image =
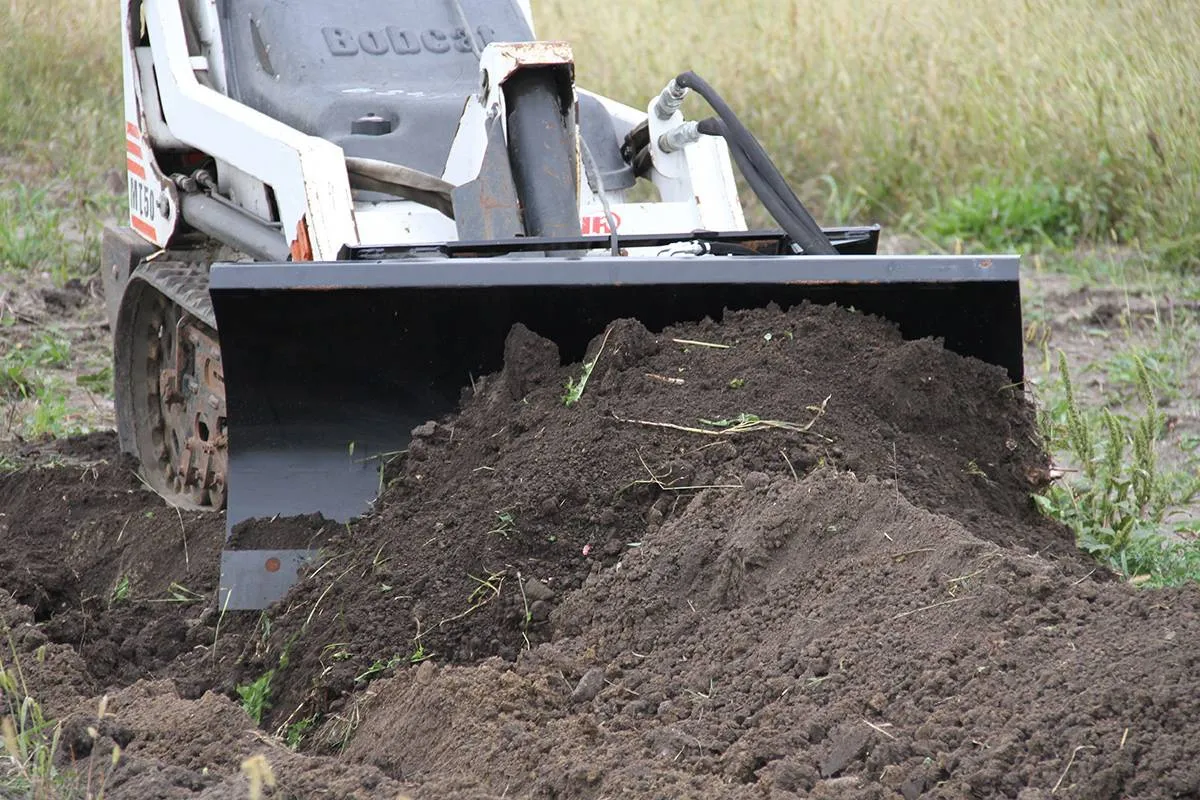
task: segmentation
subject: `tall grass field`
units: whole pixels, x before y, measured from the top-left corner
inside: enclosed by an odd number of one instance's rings
[[[641,107],[673,74],[693,68],[728,97],[824,223],[879,221],[922,233],[941,243],[958,236],[988,245],[1117,241],[1160,248],[1179,264],[1197,265],[1200,235],[1200,4],[1187,0],[770,0],[736,4],[718,0],[628,0],[586,4],[565,0],[534,0],[538,36],[572,41],[580,84]],[[96,188],[105,170],[121,168],[119,5],[113,0],[0,0],[0,167],[10,194],[15,182],[31,182],[76,196]]]

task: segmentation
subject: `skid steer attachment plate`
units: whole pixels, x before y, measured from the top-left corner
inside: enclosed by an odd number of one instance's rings
[[[517,322],[558,343],[565,364],[583,359],[587,343],[615,319],[635,317],[654,332],[674,323],[721,317],[725,310],[777,305],[786,308],[805,300],[849,306],[893,320],[907,338],[940,337],[949,349],[1002,366],[1016,383],[1023,375],[1017,256],[859,256],[585,257],[522,253],[491,258],[404,257],[391,260],[214,265],[210,285],[222,349],[229,429],[228,527],[253,518],[319,513],[341,522],[368,511],[381,485],[381,464],[407,447],[413,427],[453,411],[472,379],[500,369],[508,330]],[[223,608],[263,608],[284,594],[307,550],[225,550],[222,565]]]

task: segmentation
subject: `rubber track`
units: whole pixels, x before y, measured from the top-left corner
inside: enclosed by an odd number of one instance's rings
[[[201,321],[213,331],[218,330],[209,292],[209,273],[202,265],[165,261],[160,263],[145,263],[137,269],[131,279],[140,279],[144,281],[182,308],[186,313]]]

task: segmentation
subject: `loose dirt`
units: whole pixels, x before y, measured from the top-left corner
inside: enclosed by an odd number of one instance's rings
[[[58,760],[112,797],[245,797],[244,758],[264,755],[277,782],[272,797],[610,797],[1182,797],[1200,794],[1199,591],[1139,591],[1113,580],[1075,550],[1068,532],[1036,515],[1028,498],[1049,476],[1028,404],[1000,370],[947,352],[934,341],[904,342],[888,323],[842,309],[807,306],[783,312],[772,308],[652,334],[631,320],[613,325],[580,402],[566,408],[563,386],[581,367],[561,367],[554,345],[519,327],[508,338],[505,370],[481,381],[458,414],[422,425],[405,454],[387,466],[387,489],[373,512],[345,528],[309,518],[257,524],[238,534],[252,541],[322,540],[321,555],[286,599],[265,614],[221,614],[212,598],[224,520],[174,512],[144,489],[108,434],[9,454],[23,468],[0,479],[0,556],[6,592],[0,611],[30,692],[65,725]],[[259,725],[239,706],[255,681],[266,702]]]

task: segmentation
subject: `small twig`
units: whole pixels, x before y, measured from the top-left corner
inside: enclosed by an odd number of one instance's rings
[[[116,543],[119,544],[128,525],[134,514],[130,514],[125,520],[116,540]]]
[[[799,481],[797,473],[793,465],[786,452],[781,449],[780,452],[792,475],[795,481]]]
[[[1123,750],[1127,740],[1129,734],[1130,728],[1126,727],[1124,730],[1119,747],[1120,750]]]
[[[929,552],[935,552],[936,549],[932,547],[924,547],[926,548],[921,548],[890,555],[894,560],[901,561],[909,556]]]
[[[1084,749],[1096,749],[1092,746],[1079,745],[1075,747],[1062,774],[1051,790],[1051,794],[1056,793],[1064,780],[1075,759],[1078,752]]]
[[[666,376],[654,373],[644,373],[645,377],[651,379],[675,385],[682,385],[686,382],[682,378]]]
[[[1088,573],[1078,580],[1071,584],[1072,587],[1080,585],[1082,583],[1092,576],[1096,572],[1095,568],[1088,572]]]
[[[188,546],[185,527],[181,511],[177,506],[176,509],[177,515],[181,530],[183,546],[185,558],[185,569],[190,572],[190,560],[188,550]]]
[[[532,618],[530,607],[524,587],[524,581],[521,573],[518,569],[517,576],[517,581],[521,596],[524,609],[524,615],[522,629],[522,637],[524,641],[526,651],[531,650],[531,644],[527,634]]]
[[[946,600],[922,607],[897,614],[892,618],[895,620],[945,605],[961,602],[966,600],[975,599],[972,597],[960,597]]]
[[[952,583],[964,582],[987,571],[991,567],[985,567],[968,574],[948,579],[948,583],[954,584]]]
[[[627,687],[623,684],[618,684],[605,678],[605,683],[628,693],[633,696],[637,697],[641,695],[636,691]]]
[[[703,424],[708,424],[710,428],[703,428],[658,421],[623,418],[614,413],[613,417],[618,421],[652,427],[656,427],[709,436],[729,436],[771,429],[777,429],[812,435],[827,441],[833,441],[810,430],[816,422],[825,412],[825,407],[829,399],[828,397],[818,406],[810,406],[809,410],[814,412],[813,418],[803,425],[781,420],[765,420],[751,414],[743,414],[732,420],[699,420]]]
[[[661,476],[654,473],[647,463],[639,450],[637,454],[639,461],[650,477],[649,479],[640,479],[633,481],[631,485],[653,485],[664,491],[697,491],[705,489],[739,489],[744,488],[744,484],[719,484],[697,485],[677,486],[664,483],[661,478],[669,475],[670,470]]]
[[[894,483],[895,509],[898,510],[900,502],[900,497],[898,475],[898,462],[896,445],[894,440],[892,444],[893,456],[893,469]]]
[[[875,724],[864,718],[862,721],[867,725],[882,735],[896,741],[897,737],[885,730],[880,726]]]
[[[318,597],[305,621],[302,631],[307,630],[313,619],[320,605],[326,596],[333,588],[336,584],[352,571],[353,565],[344,571],[327,586]],[[333,560],[332,558],[321,567],[327,566]],[[314,573],[308,577],[311,579],[316,575]]]
[[[131,470],[131,474],[138,480],[147,491],[153,492],[155,491],[145,478],[136,470]]]
[[[219,638],[219,631],[230,601],[232,596],[232,592],[227,592],[215,625],[214,631],[213,644],[211,654],[212,663],[216,664]]]
[[[696,340],[673,338],[673,342],[685,345],[692,345],[716,349],[731,349],[731,345],[707,342]]]
[[[453,622],[468,616],[477,610],[485,606],[494,599],[499,596],[499,587],[490,587],[494,593],[476,602],[460,613],[439,621],[436,627],[439,629],[447,623]],[[475,576],[468,576],[482,583],[487,587],[487,582],[474,577]],[[419,636],[414,640],[419,640]]]

